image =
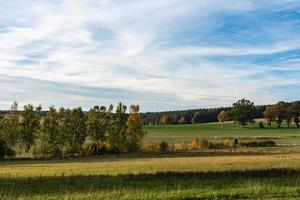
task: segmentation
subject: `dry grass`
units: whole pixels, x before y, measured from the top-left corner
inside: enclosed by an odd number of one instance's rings
[[[224,156],[187,157],[155,158],[105,158],[79,159],[71,161],[58,160],[54,161],[16,161],[4,162],[0,164],[0,177],[21,177],[54,176],[85,175],[112,175],[134,173],[132,174],[145,173],[151,173],[171,171],[180,172],[196,172],[212,170],[215,171],[237,169],[241,170],[248,169],[256,169],[280,167],[293,167],[300,168],[300,154],[282,154],[270,155],[246,155]]]

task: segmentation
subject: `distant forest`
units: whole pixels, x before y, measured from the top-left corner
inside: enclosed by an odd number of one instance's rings
[[[221,107],[217,108],[211,108],[193,109],[177,111],[154,112],[149,112],[141,114],[144,120],[144,124],[149,125],[161,124],[161,120],[164,116],[168,116],[169,118],[169,123],[167,124],[184,124],[201,123],[218,122],[218,114],[222,111],[226,111],[226,112],[230,111],[233,107]],[[258,105],[260,106],[255,106],[255,108],[252,114],[254,118],[264,118],[263,113],[266,109],[269,106],[265,105]]]
[[[184,124],[201,123],[218,122],[218,114],[222,111],[226,111],[226,112],[230,111],[233,107],[221,107],[217,108],[209,108],[193,109],[174,111],[152,112],[141,113],[145,125],[152,125],[161,124],[161,121],[162,117],[166,115],[169,116],[170,120],[169,124]],[[254,118],[264,118],[263,113],[266,109],[267,105],[261,105],[259,106],[255,106]],[[6,110],[2,110],[1,112],[0,110],[0,115],[3,114],[8,114],[12,111]],[[40,116],[46,116],[48,111],[42,111]],[[18,111],[21,112],[23,111]],[[86,113],[88,112],[83,112]]]

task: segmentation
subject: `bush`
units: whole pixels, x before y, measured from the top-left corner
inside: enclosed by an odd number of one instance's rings
[[[204,139],[203,138],[200,142],[200,147],[203,148],[208,148],[208,142],[209,144],[208,140]]]
[[[178,143],[180,144],[176,144],[175,148],[177,149],[175,150],[182,151],[183,151],[185,147],[186,146],[182,143]]]
[[[149,142],[145,144],[142,146],[142,151],[145,152],[157,152],[158,150],[158,144],[153,142]]]
[[[0,159],[3,159],[6,155],[7,144],[2,140],[0,140]]]
[[[192,139],[191,146],[191,150],[198,150],[199,146],[199,142],[198,139],[194,139],[196,138]]]
[[[259,128],[264,128],[264,124],[261,120],[258,125],[259,125]]]
[[[223,142],[223,146],[226,148],[229,148],[231,145],[231,141],[229,139],[225,139]]]
[[[159,151],[162,152],[167,152],[168,150],[168,143],[163,141],[159,144]]]
[[[168,151],[171,152],[175,150],[175,145],[173,143],[169,143],[171,144],[168,144]]]
[[[3,159],[5,157],[14,157],[16,154],[16,152],[8,147],[5,141],[1,140],[0,141],[0,159]]]
[[[273,141],[269,140],[265,141],[255,141],[241,142],[240,145],[246,147],[275,147],[276,145],[277,144]]]

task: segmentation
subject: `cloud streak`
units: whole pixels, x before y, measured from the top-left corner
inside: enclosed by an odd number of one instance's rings
[[[115,1],[111,0],[95,1],[91,0],[83,1],[30,1],[22,2],[2,0],[0,8],[0,80],[5,90],[6,96],[1,97],[0,105],[3,110],[14,100],[21,102],[39,102],[46,106],[54,104],[58,106],[82,106],[87,108],[95,104],[104,104],[121,101],[141,104],[143,111],[227,105],[239,98],[246,97],[261,103],[271,103],[280,99],[291,100],[299,98],[295,85],[299,84],[299,79],[291,74],[282,75],[282,71],[292,71],[298,74],[300,69],[298,56],[299,44],[299,7],[296,1],[289,1],[284,3],[265,1],[258,2],[254,1],[194,1],[184,2],[177,0],[155,1]],[[285,29],[278,29],[281,25]]]

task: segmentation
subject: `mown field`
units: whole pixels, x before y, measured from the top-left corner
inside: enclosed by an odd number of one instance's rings
[[[42,161],[10,161],[2,162],[0,166],[0,199],[211,199],[278,198],[284,197],[288,199],[300,197],[300,154],[293,154],[271,155],[262,155],[208,156],[187,157],[177,156],[171,158],[161,157],[136,158],[123,156],[102,158],[97,157],[86,159]]]
[[[209,152],[205,151],[164,153],[96,156],[87,158],[78,158],[62,160],[24,160],[4,161],[0,162],[0,199],[19,200],[77,199],[175,199],[300,199],[300,158],[299,143],[300,130],[293,128],[268,128],[260,129],[255,125],[245,128],[229,123],[222,130],[219,124],[184,125],[152,126],[145,127],[148,132],[146,141],[160,141],[177,142],[188,141],[194,138],[203,139],[244,138],[257,140],[262,139],[272,139],[279,145],[276,151],[269,151],[265,148],[258,153],[251,148],[245,151],[225,151]]]
[[[190,141],[194,138],[201,139],[205,138],[208,139],[214,139],[235,138],[248,139],[246,138],[254,139],[258,138],[267,139],[271,139],[276,141],[276,143],[283,145],[300,145],[300,129],[297,129],[294,125],[290,128],[284,127],[286,126],[284,123],[282,128],[276,128],[275,124],[272,125],[272,128],[267,127],[263,128],[258,128],[258,124],[252,124],[247,127],[243,128],[239,125],[229,122],[224,125],[224,128],[221,128],[219,123],[196,124],[180,125],[159,125],[145,126],[145,129],[148,133],[146,139],[148,141],[158,141],[177,142]]]

